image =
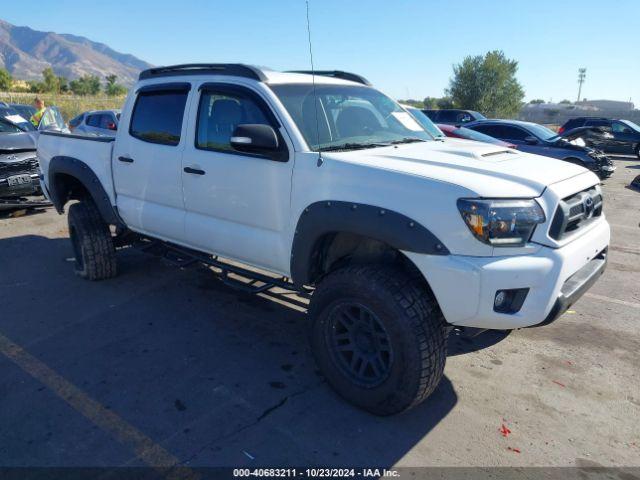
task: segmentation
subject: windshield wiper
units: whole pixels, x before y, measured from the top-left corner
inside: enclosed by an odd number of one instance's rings
[[[425,142],[425,140],[419,138],[413,137],[406,137],[402,139],[389,142],[390,145],[404,144],[409,143],[421,142]]]
[[[321,148],[322,152],[329,151],[339,151],[354,150],[387,146],[390,145],[387,143],[345,143],[343,144],[330,146]]]

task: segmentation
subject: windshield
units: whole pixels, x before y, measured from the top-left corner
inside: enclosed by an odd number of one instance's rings
[[[11,106],[24,118],[28,120],[29,119],[30,119],[33,114],[37,112],[35,108],[28,105],[12,104]]]
[[[452,133],[466,139],[481,142],[494,144],[499,145],[505,145],[502,141],[490,136],[468,128],[463,127],[459,127],[452,131]]]
[[[391,99],[373,88],[363,86],[315,84],[315,102],[313,84],[283,84],[270,86],[295,122],[311,150],[345,150],[361,148],[370,148],[400,143],[427,141],[434,139],[411,115]]]
[[[11,107],[9,108],[4,108],[0,109],[0,115],[4,120],[13,124],[18,127],[22,131],[31,131],[35,130],[32,124],[26,119],[16,110]]]
[[[410,112],[419,124],[429,133],[435,138],[439,138],[445,136],[442,131],[438,128],[428,116],[420,110],[414,107],[406,106],[406,110]]]
[[[638,132],[640,132],[640,126],[639,126],[633,122],[628,120],[620,120],[621,123],[623,123],[628,126],[634,130]]]
[[[18,133],[23,131],[11,122],[7,121],[3,118],[0,118],[0,133]]]
[[[529,131],[539,138],[546,141],[552,140],[558,137],[557,133],[544,126],[536,124],[527,124],[526,127]]]

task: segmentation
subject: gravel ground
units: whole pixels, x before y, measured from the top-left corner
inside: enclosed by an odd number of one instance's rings
[[[302,309],[283,297],[247,296],[224,286],[202,267],[179,270],[153,257],[133,251],[121,252],[119,278],[104,282],[85,282],[73,275],[65,217],[48,210],[0,220],[0,466],[130,466],[177,463],[190,466],[326,465],[431,466],[640,466],[640,192],[625,188],[640,171],[640,161],[629,158],[616,160],[617,172],[604,184],[606,213],[613,229],[609,268],[602,279],[565,315],[551,326],[505,333],[489,332],[469,340],[452,335],[444,381],[428,401],[410,412],[390,418],[377,418],[351,407],[335,395],[318,374],[307,344],[307,320]],[[503,425],[511,431],[505,437],[500,431]]]

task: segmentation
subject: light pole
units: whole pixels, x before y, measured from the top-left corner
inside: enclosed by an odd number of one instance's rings
[[[579,68],[579,73],[578,78],[579,88],[578,93],[577,102],[580,102],[581,92],[582,86],[585,80],[586,76],[586,68]]]

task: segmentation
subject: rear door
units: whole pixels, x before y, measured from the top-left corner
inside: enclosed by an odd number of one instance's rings
[[[192,101],[189,132],[182,163],[182,171],[186,214],[185,231],[192,247],[286,274],[289,270],[289,246],[285,238],[285,230],[289,224],[292,168],[294,163],[292,148],[285,139],[287,135],[264,96],[250,87],[220,83],[208,83],[200,86]],[[273,127],[287,152],[286,158],[277,161],[265,156],[241,153],[230,147],[230,136],[239,124],[265,124]]]
[[[186,143],[186,129],[187,101],[191,88],[191,83],[178,83],[156,84],[143,87],[136,92],[135,97],[128,100],[133,103],[133,108],[126,108],[121,119],[121,126],[115,143],[113,159],[113,172],[118,210],[128,226],[133,230],[168,240],[180,242],[184,241],[184,210],[181,169],[182,154]]]
[[[640,134],[624,123],[616,120],[611,121],[611,132],[614,138],[613,141],[612,152],[619,153],[634,153],[635,146],[639,140]]]

